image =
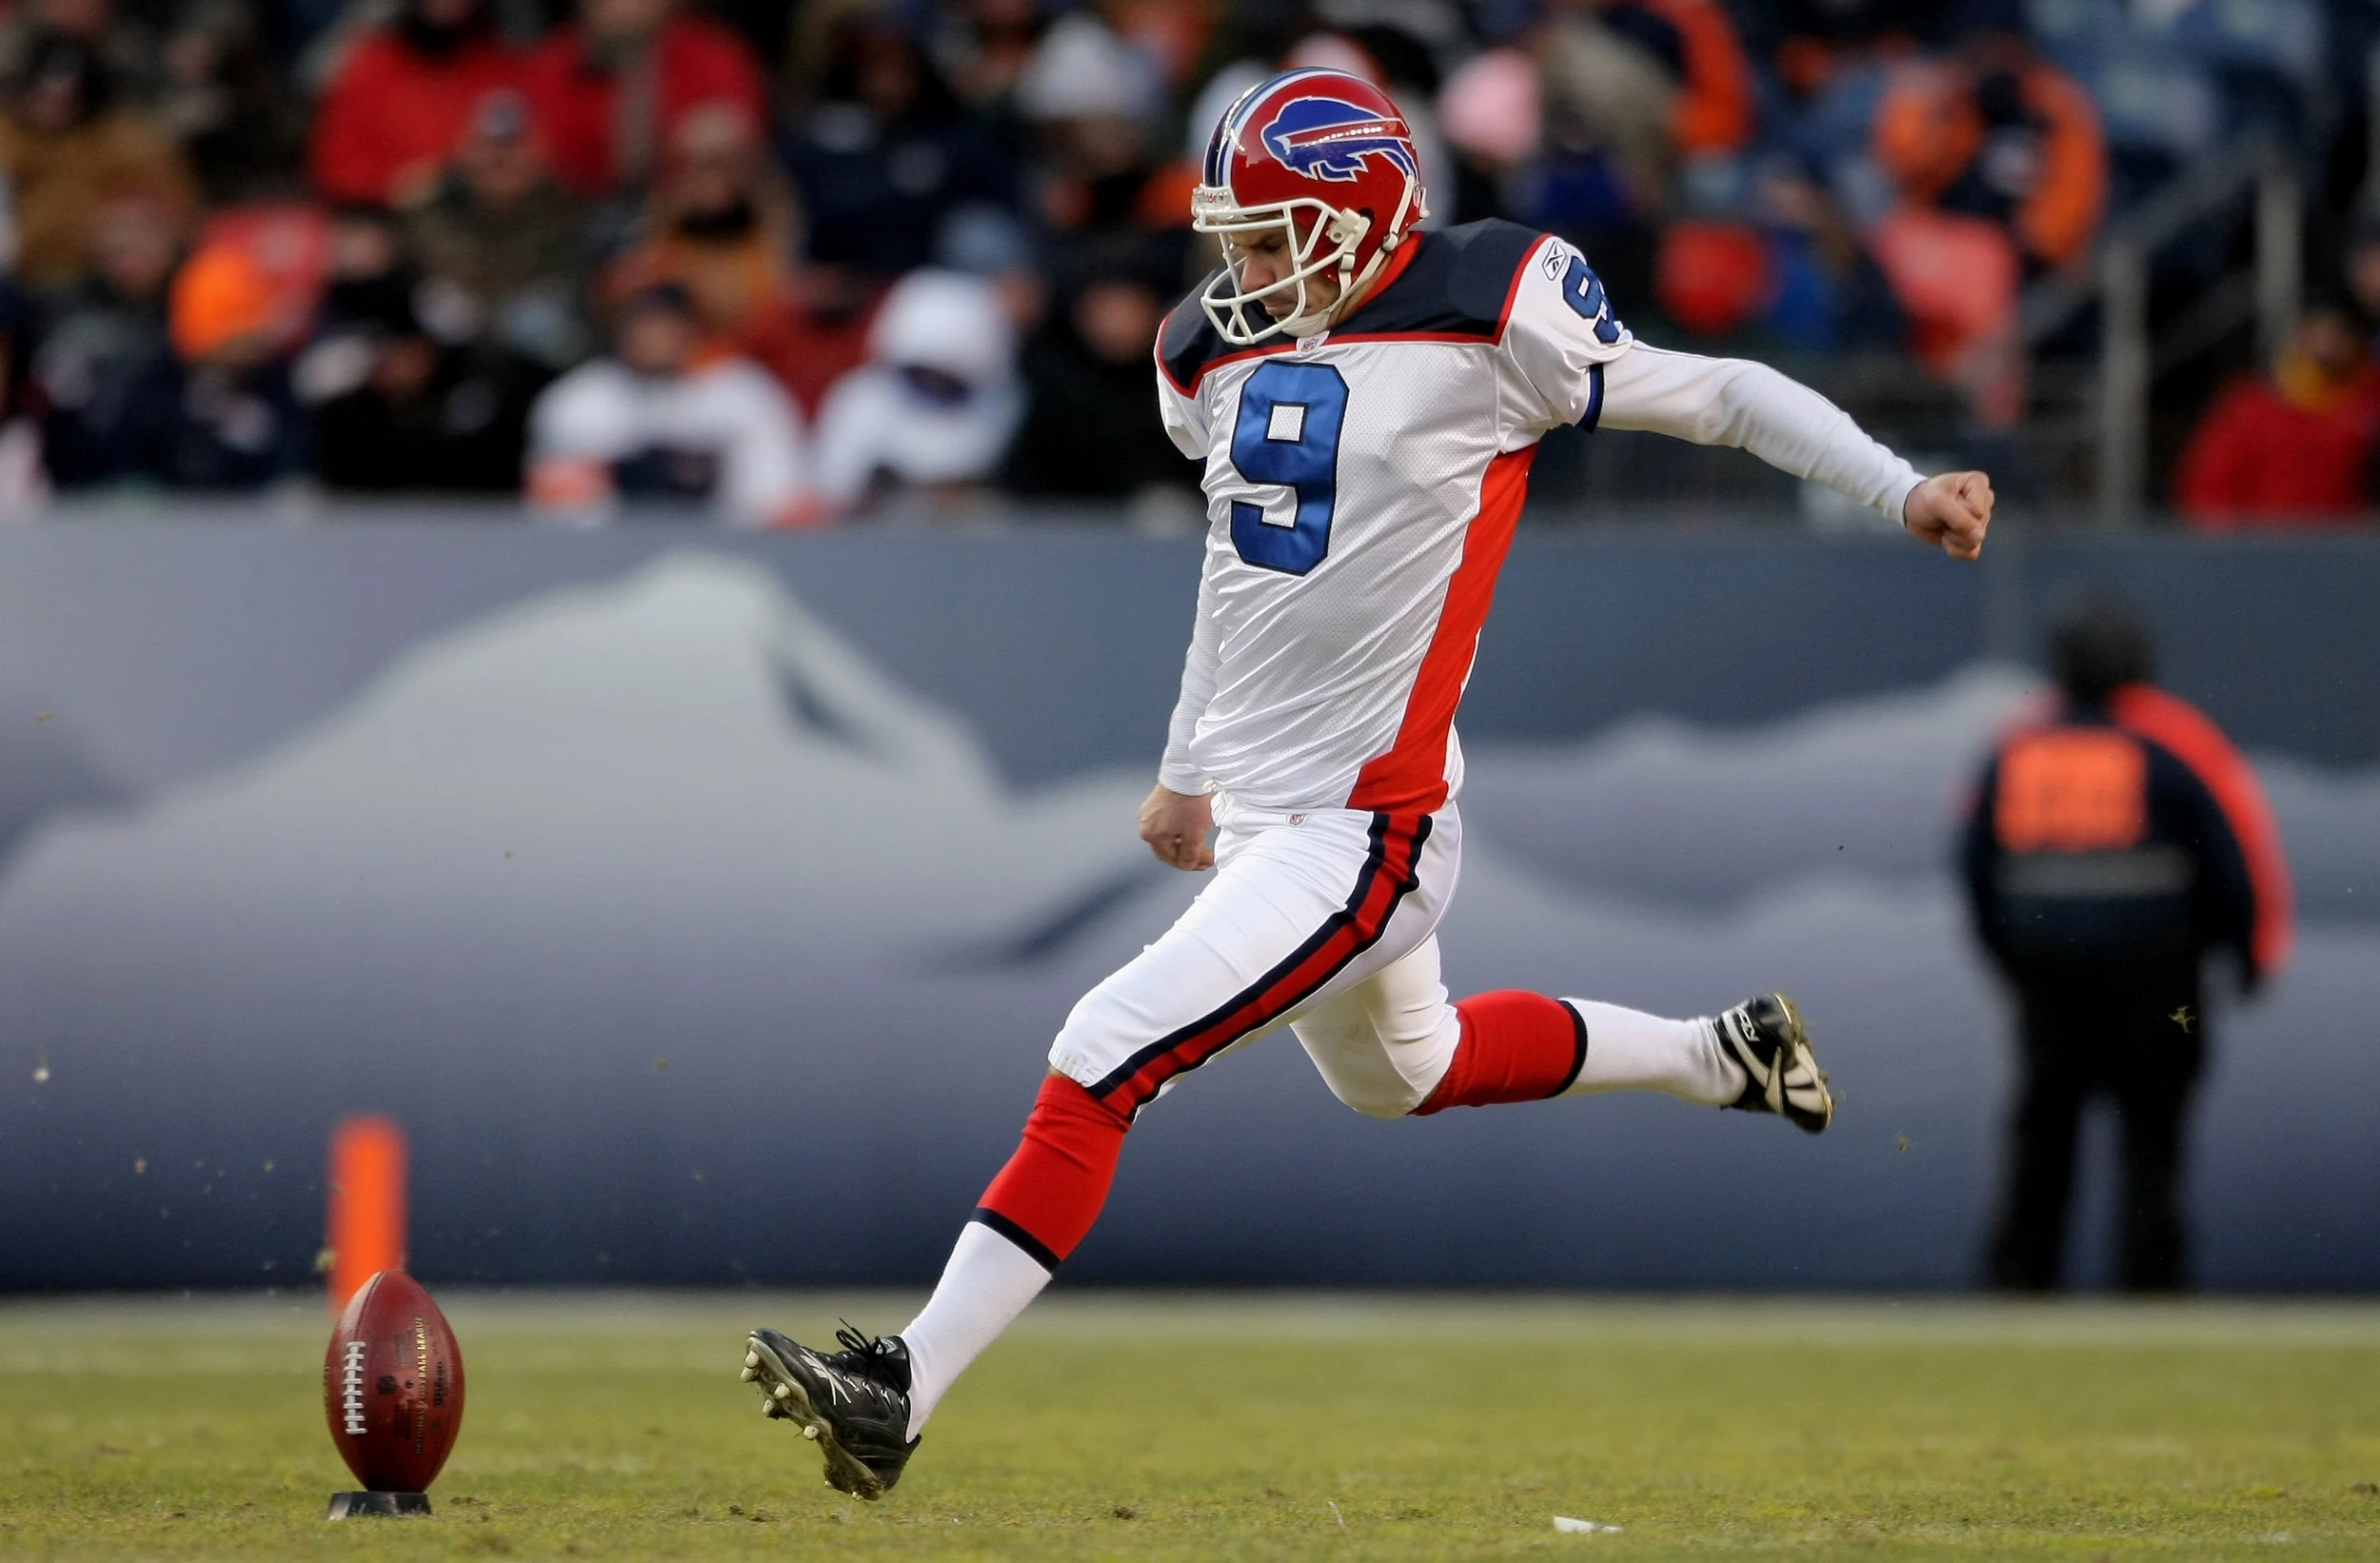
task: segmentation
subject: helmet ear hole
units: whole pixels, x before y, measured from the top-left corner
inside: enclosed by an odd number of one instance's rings
[[[1339,208],[1331,213],[1325,234],[1335,247],[1344,247],[1358,244],[1372,226],[1373,220],[1370,211]]]

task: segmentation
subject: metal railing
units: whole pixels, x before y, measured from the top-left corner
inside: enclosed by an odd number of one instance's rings
[[[2093,301],[2100,308],[2101,345],[2095,401],[2097,509],[2103,524],[2122,525],[2137,518],[2147,501],[2151,391],[2157,376],[2198,359],[2252,318],[2260,354],[2276,349],[2299,309],[2305,202],[2298,168],[2288,148],[2267,133],[2243,137],[2194,166],[2108,228],[2092,260],[2034,285],[2022,303],[2021,325],[2028,346],[2039,344],[2063,329]],[[2250,272],[2224,276],[2166,325],[2160,340],[2152,341],[2150,326],[2150,282],[2152,258],[2187,231],[2240,203],[2252,197],[2253,265]]]

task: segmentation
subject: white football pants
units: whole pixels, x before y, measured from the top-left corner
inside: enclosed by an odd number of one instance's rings
[[[1461,823],[1452,801],[1431,817],[1338,809],[1284,813],[1246,808],[1219,794],[1214,804],[1219,832],[1215,876],[1174,926],[1078,1002],[1052,1046],[1051,1067],[1132,1113],[1192,1068],[1289,1023],[1337,1097],[1360,1112],[1393,1118],[1420,1105],[1446,1072],[1460,1038],[1460,1024],[1442,983],[1435,931],[1450,901],[1459,874]]]

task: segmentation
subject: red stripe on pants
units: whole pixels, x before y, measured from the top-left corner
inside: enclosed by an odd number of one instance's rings
[[[1120,1081],[1101,1081],[1103,1098],[1128,1115],[1136,1113],[1171,1078],[1200,1065],[1234,1042],[1269,1024],[1317,992],[1353,960],[1379,940],[1402,897],[1416,886],[1420,847],[1428,833],[1426,817],[1383,817],[1375,852],[1347,906],[1331,920],[1302,950],[1220,1010],[1166,1039],[1166,1046]]]

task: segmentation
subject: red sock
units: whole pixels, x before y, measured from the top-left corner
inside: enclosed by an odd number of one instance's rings
[[[987,1188],[974,1216],[1052,1270],[1071,1254],[1094,1223],[1108,1193],[1130,1119],[1123,1112],[1098,1098],[1072,1078],[1054,1075],[1045,1078],[1015,1154]]]
[[[1422,1117],[1451,1107],[1540,1099],[1560,1095],[1574,1083],[1584,1061],[1587,1039],[1583,1020],[1570,1006],[1539,995],[1514,989],[1477,995],[1454,1005],[1461,1021],[1461,1036],[1447,1073],[1414,1115]]]

